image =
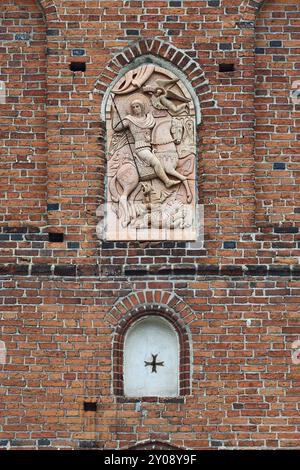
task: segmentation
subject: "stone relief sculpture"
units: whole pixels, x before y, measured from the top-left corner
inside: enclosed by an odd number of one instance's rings
[[[106,226],[105,235],[98,226],[98,236],[110,240],[196,240],[195,227],[195,163],[196,153],[195,130],[195,110],[192,98],[181,80],[171,72],[157,65],[146,64],[129,71],[119,80],[112,90],[107,102],[106,113],[107,137],[107,193]]]

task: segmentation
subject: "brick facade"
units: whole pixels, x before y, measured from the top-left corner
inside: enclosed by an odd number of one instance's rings
[[[292,361],[292,344],[300,337],[299,306],[300,299],[299,105],[291,96],[299,74],[299,34],[300,8],[297,0],[181,0],[76,0],[2,0],[0,18],[0,77],[7,89],[6,104],[0,104],[1,144],[0,285],[1,338],[7,346],[7,363],[1,366],[1,413],[0,446],[16,448],[144,448],[177,446],[187,448],[299,448],[299,366]],[[96,236],[96,209],[105,200],[105,123],[102,119],[101,107],[107,87],[126,65],[145,56],[165,61],[180,69],[197,94],[203,118],[198,128],[198,194],[205,213],[204,247],[181,242],[100,242]],[[129,323],[143,313],[159,309],[179,324],[187,349],[182,348],[187,382],[178,398],[135,401],[122,396],[122,386],[113,387],[114,374],[121,361],[122,337]],[[86,71],[72,71],[77,62],[85,64]],[[93,412],[84,403],[97,403]],[[120,354],[114,354],[116,344],[120,346]]]

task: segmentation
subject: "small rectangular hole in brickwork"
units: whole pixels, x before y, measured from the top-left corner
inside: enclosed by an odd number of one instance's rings
[[[73,72],[80,72],[78,71],[85,72],[86,70],[86,63],[84,62],[71,62],[70,65],[70,70]]]
[[[276,170],[285,170],[286,168],[286,164],[282,162],[277,162],[273,164],[273,169]]]
[[[84,402],[84,411],[97,411],[97,403],[95,402]]]
[[[64,240],[64,234],[62,233],[49,233],[49,242],[56,243],[62,243]]]
[[[59,204],[57,203],[51,203],[47,204],[47,210],[50,211],[55,211],[59,210]]]
[[[72,51],[72,55],[75,56],[84,56],[85,54],[85,49],[76,48],[78,49],[73,49]]]
[[[229,63],[230,64],[226,63],[221,63],[223,64],[219,64],[219,72],[225,73],[228,72],[234,72],[235,70],[235,64]]]

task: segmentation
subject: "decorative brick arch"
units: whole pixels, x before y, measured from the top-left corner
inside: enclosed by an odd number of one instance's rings
[[[215,104],[208,82],[205,78],[204,73],[200,65],[183,51],[166,42],[156,39],[145,39],[132,44],[124,49],[122,52],[117,53],[107,65],[95,83],[93,92],[102,95],[106,93],[108,88],[115,79],[121,74],[122,70],[128,66],[140,57],[145,56],[151,59],[151,56],[162,59],[172,65],[185,75],[199,100],[202,108],[213,107]]]
[[[57,8],[54,2],[54,0],[36,0],[38,4],[41,8],[44,14],[46,22],[48,23],[53,22],[58,20]]]
[[[169,442],[157,441],[144,441],[136,444],[126,449],[129,450],[182,450],[182,448],[177,447],[168,443]]]
[[[263,4],[264,4],[266,0],[243,0],[243,2],[241,6],[241,12],[244,13],[253,13],[256,15],[261,8]]]
[[[164,318],[171,324],[178,334],[180,350],[179,389],[179,393],[181,396],[190,394],[191,384],[191,350],[188,325],[196,320],[196,316],[189,306],[185,303],[176,295],[168,292],[158,291],[142,291],[131,294],[117,303],[107,315],[105,319],[109,324],[115,328],[115,332],[113,340],[113,390],[115,395],[120,396],[124,396],[123,371],[123,353],[125,336],[129,328],[138,320],[143,317],[150,315]]]

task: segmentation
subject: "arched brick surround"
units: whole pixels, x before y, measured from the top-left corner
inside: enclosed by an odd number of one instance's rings
[[[136,444],[136,445],[129,447],[128,450],[179,450],[181,449],[177,447],[170,444],[166,442],[158,441],[144,441],[146,442],[141,442]]]
[[[247,12],[257,14],[260,9],[265,1],[266,0],[244,0],[244,1],[241,6],[241,11],[247,13]]]
[[[179,69],[186,77],[190,83],[199,99],[202,108],[211,107],[215,105],[208,82],[205,78],[204,73],[200,65],[183,51],[166,42],[156,39],[145,39],[132,44],[124,49],[122,52],[117,53],[107,65],[96,82],[94,88],[94,93],[98,93],[103,96],[108,87],[115,78],[119,75],[123,68],[129,65],[136,58],[149,55],[163,59]]]
[[[37,0],[37,2],[40,6],[44,13],[47,23],[51,22],[49,21],[54,21],[58,20],[57,8],[53,0]]]
[[[125,335],[129,327],[139,319],[150,314],[160,316],[166,319],[175,329],[179,337],[180,349],[180,370],[179,385],[180,389],[179,393],[181,396],[190,394],[191,382],[191,353],[188,326],[195,318],[195,315],[190,308],[180,299],[175,295],[171,293],[159,291],[144,291],[131,294],[117,303],[112,309],[106,317],[106,321],[115,327],[115,333],[113,339],[113,390],[115,395],[120,396],[124,395],[123,378],[123,351]]]

